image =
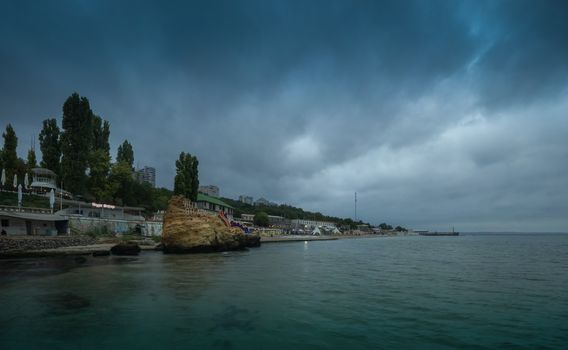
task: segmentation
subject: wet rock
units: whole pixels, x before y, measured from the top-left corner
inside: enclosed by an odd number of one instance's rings
[[[137,243],[131,242],[124,242],[116,245],[111,248],[111,253],[114,255],[124,256],[125,255],[130,256],[137,255],[140,253],[141,249]]]
[[[260,237],[259,235],[250,234],[246,234],[245,236],[244,234],[244,243],[245,247],[260,247],[261,244]]]

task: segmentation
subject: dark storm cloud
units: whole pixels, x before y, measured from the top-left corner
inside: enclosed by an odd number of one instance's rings
[[[0,116],[3,123],[12,122],[21,139],[20,154],[25,154],[30,134],[37,134],[44,117],[60,116],[62,102],[73,90],[89,97],[95,112],[112,123],[111,140],[114,147],[125,138],[133,143],[138,164],[157,166],[159,185],[172,186],[173,162],[182,149],[199,155],[201,182],[218,184],[225,195],[249,194],[337,215],[351,215],[353,191],[360,192],[362,218],[371,222],[389,220],[412,226],[445,227],[449,221],[473,229],[503,228],[526,229],[528,224],[562,230],[566,222],[559,213],[566,210],[566,189],[566,113],[568,45],[564,42],[568,33],[565,2],[357,1],[258,1],[194,2],[110,1],[8,2],[2,5],[0,20]]]

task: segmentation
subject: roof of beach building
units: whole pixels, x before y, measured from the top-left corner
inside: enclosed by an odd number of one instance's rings
[[[197,202],[207,202],[218,205],[233,209],[235,209],[230,205],[217,198],[203,194],[204,193],[198,193],[197,200]]]
[[[46,168],[41,168],[37,167],[31,169],[32,173],[36,174],[37,175],[45,175],[57,177],[56,173],[51,170]]]
[[[60,215],[54,214],[43,214],[37,213],[19,212],[15,212],[1,211],[0,216],[4,216],[9,217],[25,220],[46,221],[68,221],[68,219]]]

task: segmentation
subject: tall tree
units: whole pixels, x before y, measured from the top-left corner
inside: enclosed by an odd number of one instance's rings
[[[33,148],[29,150],[27,156],[27,160],[26,164],[29,172],[30,169],[37,167],[37,160],[35,152],[35,151]]]
[[[3,133],[4,143],[2,151],[2,158],[3,168],[6,169],[6,183],[11,185],[14,174],[18,173],[19,167],[18,159],[17,154],[17,146],[18,140],[15,132],[10,123],[6,127],[6,131]]]
[[[89,193],[96,201],[107,200],[110,196],[110,189],[108,179],[111,166],[110,161],[111,161],[109,140],[110,130],[109,123],[98,116],[93,116],[93,138],[92,147],[89,158],[89,176],[87,184]]]
[[[41,167],[49,169],[60,175],[61,165],[61,152],[60,135],[61,133],[55,118],[43,120],[43,126],[39,136],[40,148],[42,155],[42,160],[40,163]]]
[[[109,142],[110,130],[110,126],[108,121],[104,120],[99,116],[94,116],[93,119],[93,146],[92,144],[94,150],[101,149],[110,154],[110,146]]]
[[[114,202],[119,205],[132,205],[136,204],[136,198],[134,198],[135,187],[138,183],[133,179],[131,168],[124,162],[118,162],[112,165],[109,180],[110,191],[113,195]]]
[[[192,175],[191,182],[191,197],[194,202],[197,198],[198,190],[199,186],[198,173],[198,168],[199,162],[195,156],[193,156],[192,159],[192,164],[191,177]]]
[[[181,152],[176,164],[176,175],[174,179],[174,193],[178,195],[182,195],[194,202],[197,198],[198,188],[199,184],[198,177],[198,162],[197,158],[188,153]]]
[[[63,112],[61,142],[62,159],[61,162],[61,174],[65,185],[65,189],[75,194],[84,194],[87,179],[86,172],[88,166],[92,140],[92,128],[93,114],[87,98],[79,96],[77,93],[73,93],[65,102],[63,106]]]
[[[91,152],[89,162],[89,177],[87,182],[89,194],[94,197],[95,200],[100,201],[108,201],[112,196],[112,189],[108,180],[110,169],[111,169],[110,156],[104,149],[98,149]]]
[[[127,164],[132,170],[133,168],[134,158],[134,154],[132,146],[128,141],[129,140],[125,140],[118,148],[116,161],[119,162]]]

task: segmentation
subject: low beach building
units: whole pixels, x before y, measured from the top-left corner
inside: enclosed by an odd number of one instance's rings
[[[292,219],[291,222],[292,227],[300,227],[304,226],[305,227],[312,228],[320,226],[329,226],[336,227],[335,223],[327,221],[312,220],[302,219]]]
[[[211,213],[218,213],[221,211],[230,219],[232,219],[234,211],[234,208],[230,205],[217,198],[202,193],[198,193],[196,204],[198,209],[204,210]]]
[[[28,212],[21,210],[0,210],[0,230],[1,234],[7,236],[30,235],[38,236],[43,235],[53,236],[60,234],[67,234],[68,230],[68,219],[62,216],[53,214]]]
[[[112,232],[122,233],[126,233],[130,231],[142,231],[146,221],[142,214],[145,209],[141,207],[123,207],[100,203],[91,203],[67,200],[63,203],[69,207],[62,209],[55,214],[68,218],[70,227],[74,231],[83,233],[95,228],[105,227]]]
[[[268,214],[269,224],[270,226],[279,228],[288,229],[290,228],[290,220],[281,216],[269,215]],[[241,220],[245,222],[252,223],[254,220],[254,214],[247,214],[243,213],[242,215],[241,213]]]

